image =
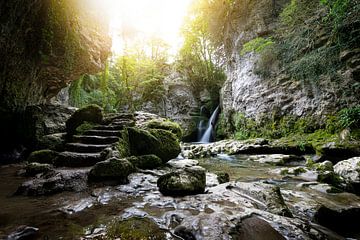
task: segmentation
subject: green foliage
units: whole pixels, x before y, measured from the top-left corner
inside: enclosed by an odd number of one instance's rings
[[[297,60],[293,61],[289,64],[288,71],[293,78],[297,80],[301,80],[305,82],[318,82],[321,75],[327,75],[335,80],[339,77],[336,71],[341,64],[338,57],[339,52],[339,48],[336,46],[332,47],[322,47],[306,54]]]
[[[243,55],[247,54],[245,53],[253,52],[260,53],[267,48],[273,45],[274,43],[272,39],[271,38],[265,39],[261,37],[258,37],[244,44],[240,54]]]
[[[193,2],[192,10],[189,14],[182,30],[182,34],[184,38],[184,42],[182,47],[180,50],[176,63],[176,68],[184,77],[187,82],[190,86],[194,95],[200,99],[200,92],[206,89],[210,93],[212,105],[217,105],[219,100],[219,91],[225,79],[225,75],[220,65],[220,59],[215,55],[218,49],[214,43],[213,45],[214,37],[209,30],[211,24],[206,13],[210,9],[206,7],[213,7],[212,3],[217,5],[218,1],[211,2],[203,0]]]
[[[154,38],[152,41],[143,43],[134,42],[134,46],[127,48],[124,54],[119,56],[112,61],[107,63],[105,69],[102,73],[95,75],[86,75],[80,79],[72,83],[70,87],[70,104],[77,107],[82,107],[91,104],[96,104],[103,107],[104,111],[111,112],[126,110],[134,111],[139,110],[144,103],[149,102],[156,104],[162,104],[163,99],[165,92],[163,80],[168,75],[169,69],[167,62],[167,54],[168,46],[162,41]]]
[[[356,106],[356,107],[349,108],[345,108],[340,111],[338,115],[339,122],[341,127],[344,128],[349,128],[356,129],[360,128],[360,106]]]
[[[344,19],[349,7],[350,0],[320,0],[321,3],[325,5],[329,8],[329,12],[327,17],[333,21],[334,26],[335,30],[341,25]]]

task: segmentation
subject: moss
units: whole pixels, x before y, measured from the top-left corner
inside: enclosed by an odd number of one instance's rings
[[[151,132],[150,133],[157,138],[160,143],[155,150],[154,154],[161,158],[163,162],[167,162],[167,161],[175,158],[180,154],[181,150],[180,145],[178,140],[174,134],[168,131],[160,129],[153,129],[149,131]]]
[[[119,140],[117,144],[117,150],[119,151],[120,157],[126,157],[130,156],[130,147],[128,131],[126,130],[122,130],[121,133]]]
[[[182,137],[182,129],[179,124],[176,123],[168,120],[167,121],[153,120],[148,122],[147,127],[151,129],[161,129],[169,131],[176,135],[178,139],[181,139]]]
[[[293,172],[295,176],[297,176],[303,173],[306,173],[306,170],[305,169],[301,167],[298,167],[294,169]]]
[[[81,125],[76,128],[76,133],[81,135],[82,134],[89,130],[93,129],[96,125],[92,123],[90,123],[86,121],[85,122],[81,124]]]
[[[27,164],[25,168],[26,174],[28,176],[35,176],[36,174],[49,172],[51,170],[51,166],[50,164],[46,164],[34,162],[30,162],[32,163]]]
[[[58,152],[51,150],[47,149],[45,150],[41,150],[32,152],[27,159],[28,162],[30,163],[34,162],[41,163],[53,164],[56,160],[58,158],[59,154]]]
[[[288,175],[289,174],[289,170],[287,169],[282,169],[280,173],[282,175]]]
[[[134,217],[129,219],[121,221],[116,220],[111,223],[107,228],[106,239],[116,239],[139,240],[143,240],[147,239],[156,240],[161,240],[166,239],[165,233],[157,226],[155,222],[147,218],[136,218]]]
[[[217,172],[216,175],[217,175],[217,179],[220,184],[225,183],[230,181],[230,177],[228,173],[224,172]]]
[[[151,155],[134,156],[127,158],[128,161],[132,163],[135,167],[142,169],[154,169],[159,167],[163,164],[161,159],[157,156],[153,154],[149,154]]]
[[[94,105],[89,105],[76,111],[67,121],[66,124],[66,130],[68,134],[73,135],[78,127],[85,122],[96,124],[101,124],[103,120],[103,113],[101,108],[97,105],[92,104]]]

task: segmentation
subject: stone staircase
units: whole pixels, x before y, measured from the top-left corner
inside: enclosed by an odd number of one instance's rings
[[[120,131],[127,127],[135,125],[134,116],[129,114],[121,114],[106,118],[103,124],[95,126],[93,129],[86,131],[80,135],[74,135],[65,144],[63,152],[60,152],[59,156],[55,163],[56,167],[85,167],[92,166],[98,162],[103,161],[104,157],[101,153],[104,149],[111,146],[115,143],[119,141],[121,135]]]

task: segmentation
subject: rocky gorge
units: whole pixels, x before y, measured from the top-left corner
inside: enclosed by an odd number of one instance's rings
[[[182,239],[187,240],[250,239],[360,239],[359,220],[360,215],[359,62],[359,1],[262,0],[200,1],[200,14],[192,16],[196,23],[190,38],[203,40],[205,61],[201,63],[192,55],[171,64],[155,58],[145,64],[132,56],[110,57],[110,42],[104,10],[92,1],[73,0],[69,1],[13,1],[0,3],[1,29],[0,46],[3,62],[0,70],[0,131],[6,142],[0,145],[0,239],[12,240],[41,239]],[[84,97],[85,106],[77,107],[70,101],[58,101],[64,93],[72,98]],[[208,137],[202,141],[206,125]],[[191,54],[199,50],[190,45]],[[144,64],[131,66],[135,61]]]

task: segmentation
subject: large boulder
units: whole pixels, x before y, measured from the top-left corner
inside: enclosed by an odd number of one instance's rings
[[[127,160],[125,159],[111,158],[109,159],[98,163],[94,165],[89,174],[89,180],[94,182],[107,181],[113,181],[117,183],[121,183],[123,184],[128,182],[128,177],[131,173],[135,172],[135,169],[133,165]]]
[[[165,195],[176,196],[180,196],[198,194],[204,193],[206,184],[206,176],[205,169],[201,167],[197,166],[181,169],[163,175],[158,179],[157,184],[161,193]]]
[[[98,106],[93,104],[85,107],[78,110],[73,114],[71,116],[67,121],[66,124],[66,129],[67,133],[71,135],[75,133],[77,128],[85,122],[97,124],[101,124],[103,120],[103,114],[102,109]]]
[[[334,172],[344,179],[346,183],[346,188],[347,186],[348,190],[353,191],[357,193],[360,193],[360,157],[354,157],[343,161],[341,161],[334,165]]]
[[[76,108],[68,107],[60,105],[52,105],[49,104],[45,105],[28,106],[25,111],[23,122],[27,124],[23,124],[21,130],[27,144],[33,147],[37,148],[44,147],[47,143],[46,139],[43,138],[44,136],[58,133],[65,132],[65,123],[76,110]]]
[[[152,154],[156,155],[161,158],[164,163],[171,159],[176,158],[181,151],[180,145],[175,135],[169,131],[160,129],[150,129],[149,131],[137,128],[128,128],[128,134],[130,146],[130,150],[131,154],[135,156]]]

